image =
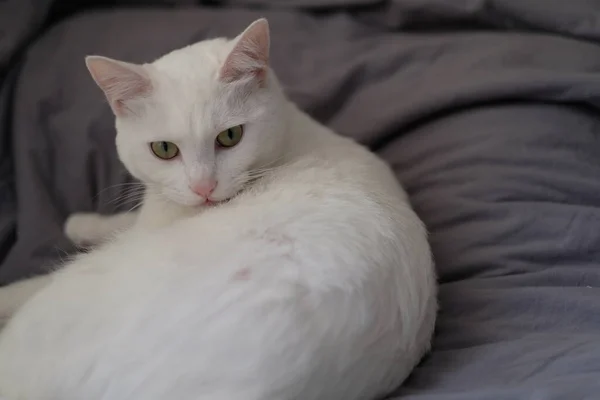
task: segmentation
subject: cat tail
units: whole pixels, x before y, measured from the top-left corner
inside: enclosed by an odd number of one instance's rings
[[[20,281],[0,288],[0,327],[4,325],[8,320],[19,308],[39,291],[49,283],[51,279],[51,275],[42,275]]]

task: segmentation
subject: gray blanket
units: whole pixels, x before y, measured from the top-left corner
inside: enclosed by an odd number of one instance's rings
[[[209,37],[235,34],[260,15],[268,17],[273,30],[272,63],[290,96],[312,115],[340,132],[369,145],[392,165],[430,231],[441,284],[439,320],[433,350],[392,398],[434,400],[600,399],[600,67],[600,0],[233,0],[202,6],[187,0],[116,1],[122,8],[72,10],[48,0],[0,2],[0,282],[4,283],[42,272],[74,251],[61,229],[67,214],[78,211],[114,212],[121,192],[117,184],[131,180],[116,159],[111,113],[86,71],[82,60],[85,54],[99,54],[136,62],[148,61],[169,50]]]

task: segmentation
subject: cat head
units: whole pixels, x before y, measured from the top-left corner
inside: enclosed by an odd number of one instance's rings
[[[269,66],[269,28],[266,19],[260,19],[251,24],[245,31],[233,40],[221,38],[203,41],[172,52],[150,64],[138,65],[97,56],[86,57],[86,64],[94,80],[103,91],[116,118],[117,137],[116,141],[119,157],[130,173],[144,183],[152,192],[183,206],[195,206],[229,199],[242,190],[259,169],[273,165],[282,155],[287,127],[286,112],[287,102]]]

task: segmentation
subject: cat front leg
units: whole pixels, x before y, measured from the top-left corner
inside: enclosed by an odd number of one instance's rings
[[[116,233],[130,229],[136,223],[138,216],[138,212],[125,212],[112,215],[104,215],[97,213],[77,213],[73,214],[68,217],[64,226],[64,231],[67,237],[76,245],[84,247],[93,246],[101,243]]]

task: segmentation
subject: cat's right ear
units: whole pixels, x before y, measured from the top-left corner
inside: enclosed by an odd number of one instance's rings
[[[149,96],[152,91],[152,82],[146,70],[143,66],[119,61],[105,57],[97,56],[88,56],[85,60],[88,69],[92,77],[96,83],[104,93],[114,114],[119,117],[124,117],[135,114],[133,106],[135,101]]]
[[[265,77],[268,69],[269,59],[270,36],[269,25],[266,19],[262,18],[254,22],[243,32],[235,39],[235,44],[220,70],[220,79],[225,82],[233,82],[243,80],[249,78],[256,78],[260,84],[264,83]]]

